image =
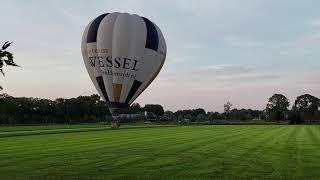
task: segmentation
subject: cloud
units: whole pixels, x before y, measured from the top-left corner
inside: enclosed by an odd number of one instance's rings
[[[228,36],[229,37],[225,37],[224,40],[225,43],[230,46],[242,48],[253,48],[260,47],[264,46],[264,44],[263,42],[247,39],[242,37]]]
[[[301,42],[305,44],[315,42],[320,42],[320,31],[316,31],[316,32],[309,33],[303,36],[300,41]]]
[[[320,27],[320,18],[316,19],[313,19],[310,23],[311,26],[316,27]]]
[[[204,89],[210,89],[213,87],[209,85],[215,82],[215,88],[224,88],[227,86],[252,86],[261,84],[266,83],[271,83],[275,80],[281,80],[283,76],[282,74],[277,72],[271,71],[269,66],[261,65],[232,64],[224,64],[218,65],[203,66],[192,68],[178,69],[164,72],[159,78],[160,81],[165,84],[170,86],[175,84],[179,84],[183,83],[184,87],[193,89],[195,86],[199,90]],[[202,87],[200,89],[197,87]]]
[[[291,40],[287,41],[279,42],[275,42],[267,45],[266,48],[274,49],[278,50],[280,55],[284,55],[288,56],[289,55],[297,57],[298,56],[303,56],[308,55],[315,54],[319,52],[320,42],[320,31],[311,31],[309,32],[305,32],[299,36]]]
[[[194,81],[201,82],[209,80],[218,80],[219,78],[228,77],[232,77],[247,74],[254,71],[253,67],[251,66],[246,65],[228,64],[224,64],[220,65],[208,65],[206,66],[192,67],[176,68],[169,71],[165,71],[165,73],[161,74],[161,79],[166,80],[170,82],[176,81],[183,80],[185,83],[190,82],[194,83]]]
[[[314,69],[310,69],[309,72],[306,72],[302,74],[299,74],[294,81],[295,82],[299,85],[301,85],[305,87],[313,86],[317,86],[320,87],[320,72],[318,70],[320,67],[318,66],[317,68],[317,65]]]
[[[86,18],[84,18],[80,16],[76,15],[69,10],[65,9],[63,9],[61,8],[60,10],[64,16],[68,18],[70,21],[76,25],[81,26],[86,26],[90,21]]]
[[[230,76],[242,74],[246,74],[253,71],[253,68],[249,66],[245,65],[228,64],[225,64],[221,65],[216,65],[204,66],[200,67],[197,69],[199,72],[208,73],[218,76]]]

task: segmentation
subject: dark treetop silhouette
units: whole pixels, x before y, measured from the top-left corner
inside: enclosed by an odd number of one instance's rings
[[[3,45],[1,49],[0,50],[0,72],[2,75],[6,75],[5,74],[3,70],[3,66],[5,65],[10,66],[18,66],[13,60],[13,54],[5,50],[13,43],[11,42],[6,41]],[[0,90],[4,89],[1,86],[0,85]]]

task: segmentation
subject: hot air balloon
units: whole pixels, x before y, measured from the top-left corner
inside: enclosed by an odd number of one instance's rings
[[[165,40],[161,31],[157,25],[146,18],[135,14],[113,12],[100,15],[88,24],[83,34],[81,46],[84,63],[90,77],[99,94],[108,104],[111,113],[113,117],[117,116],[120,110],[129,106],[150,84],[158,74],[164,63],[166,56],[166,45]]]

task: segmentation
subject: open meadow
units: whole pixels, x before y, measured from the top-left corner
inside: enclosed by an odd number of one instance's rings
[[[226,178],[320,178],[320,126],[314,125],[228,125],[194,126],[162,126],[157,127],[127,126],[118,130],[111,130],[109,126],[103,125],[58,125],[54,126],[30,126],[0,127],[0,179],[41,178],[56,179],[85,178],[101,179],[106,178],[158,178],[162,179],[209,178],[219,177]]]

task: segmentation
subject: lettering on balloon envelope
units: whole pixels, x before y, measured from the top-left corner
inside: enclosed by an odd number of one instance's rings
[[[100,56],[90,56],[89,54],[89,62],[91,67],[94,68],[99,67],[103,69],[104,67],[117,68],[121,68],[129,70],[131,70],[131,72],[127,72],[123,73],[119,72],[113,72],[112,69],[106,69],[108,70],[101,72],[104,73],[106,75],[114,76],[127,77],[134,79],[136,78],[136,72],[134,71],[138,71],[138,60],[128,58],[124,58],[116,57],[114,58],[111,56],[104,57]],[[100,51],[96,49],[96,51],[89,50],[88,52],[98,52]]]

